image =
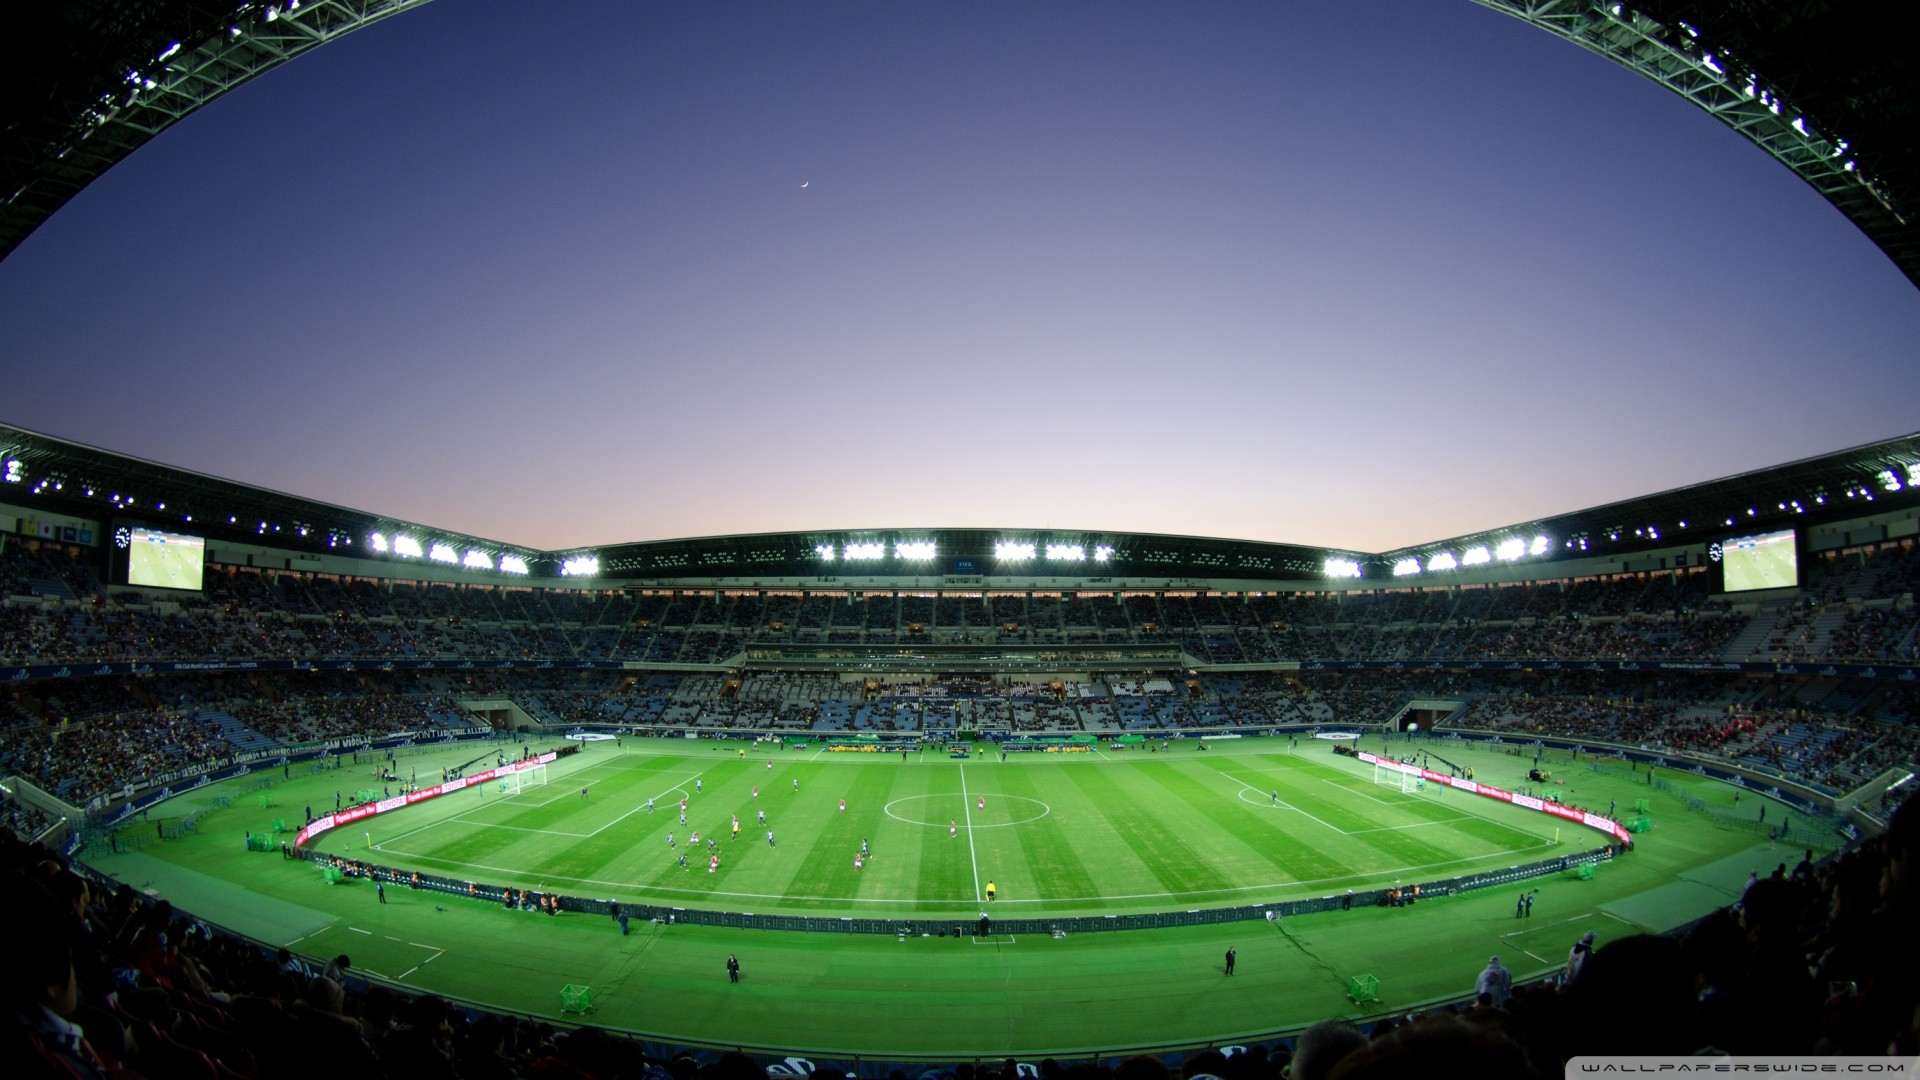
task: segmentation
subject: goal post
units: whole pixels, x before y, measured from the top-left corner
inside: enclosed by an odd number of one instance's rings
[[[1396,769],[1375,762],[1373,780],[1375,784],[1395,788],[1405,793],[1415,793],[1421,788],[1421,781],[1415,772]]]
[[[521,770],[504,774],[501,778],[501,787],[506,794],[517,794],[527,787],[542,786],[548,782],[546,764],[537,764]]]

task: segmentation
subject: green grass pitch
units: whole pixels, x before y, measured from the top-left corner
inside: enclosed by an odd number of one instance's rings
[[[272,811],[240,797],[203,821],[199,835],[97,860],[101,869],[160,892],[207,919],[317,957],[349,952],[360,969],[433,992],[533,1014],[558,1015],[561,985],[593,987],[596,1023],[678,1040],[820,1052],[942,1056],[1046,1052],[1220,1041],[1354,1013],[1344,994],[1352,975],[1378,976],[1386,1010],[1465,991],[1490,953],[1524,973],[1557,966],[1584,929],[1610,938],[1674,924],[1734,898],[1747,870],[1798,857],[1686,807],[1682,793],[1653,794],[1656,829],[1590,881],[1555,875],[1525,884],[1541,891],[1530,921],[1514,918],[1518,885],[1422,901],[1418,906],[1124,933],[916,938],[636,924],[625,939],[606,917],[542,915],[392,886],[383,906],[363,880],[327,887],[314,867],[244,850],[240,834],[367,786],[364,767],[277,782]],[[1487,799],[1434,788],[1415,794],[1372,783],[1372,770],[1312,740],[1251,739],[1199,752],[1191,739],[1167,753],[1015,754],[1010,760],[759,750],[714,741],[640,740],[598,744],[549,768],[549,783],[514,794],[464,791],[322,835],[319,850],[379,863],[483,882],[632,902],[772,914],[953,919],[1170,912],[1326,895],[1504,867],[1599,845],[1600,835]],[[1588,807],[1649,797],[1643,773],[1563,760],[1555,783]],[[1532,758],[1448,744],[1444,753],[1498,786],[1521,787]],[[258,782],[249,777],[203,789],[155,811],[180,815]],[[1731,789],[1677,773],[1665,778],[1718,807],[1732,808]],[[471,749],[422,750],[402,762],[430,776]],[[1226,979],[1220,962],[1227,946],[1238,949],[1237,975]],[[727,953],[741,956],[743,982],[727,983]],[[722,859],[710,873],[707,839]]]

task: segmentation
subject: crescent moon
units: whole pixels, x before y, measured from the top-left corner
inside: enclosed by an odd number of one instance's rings
[[[800,186],[804,189],[808,187],[810,182],[808,181],[804,181]]]

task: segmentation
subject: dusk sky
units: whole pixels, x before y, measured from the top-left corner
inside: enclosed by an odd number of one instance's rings
[[[298,58],[202,109],[104,175],[0,264],[1,422],[251,484],[539,549],[742,532],[945,526],[1151,531],[1382,550],[1588,507],[1920,430],[1920,292],[1840,214],[1772,158],[1677,97],[1564,41],[1463,0],[1222,3],[860,3],[645,4],[595,0],[441,0]]]

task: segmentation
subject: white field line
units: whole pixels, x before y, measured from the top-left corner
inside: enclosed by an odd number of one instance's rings
[[[646,802],[640,802],[632,809],[585,835],[589,837],[595,836],[630,816],[646,809]],[[674,791],[680,790],[680,785],[668,789],[654,798],[661,798]],[[682,783],[693,781],[704,775],[704,770],[690,776]]]
[[[975,902],[983,902],[977,864],[977,854],[971,821],[971,809],[972,805],[966,785],[963,763],[959,768],[963,799],[963,813],[968,819],[966,829],[975,888]]]
[[[406,944],[420,948],[430,950],[432,954],[404,972],[395,977],[395,981],[402,981],[414,972],[444,954],[446,950],[421,943],[407,942]]]

